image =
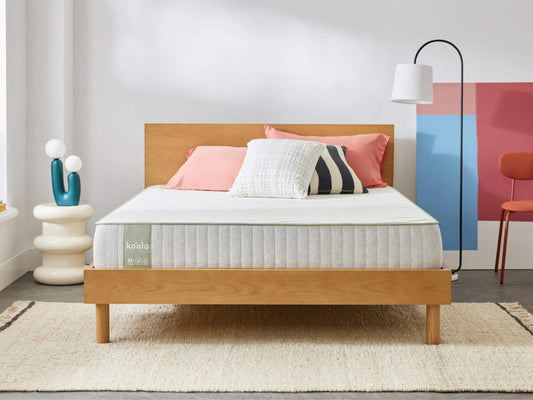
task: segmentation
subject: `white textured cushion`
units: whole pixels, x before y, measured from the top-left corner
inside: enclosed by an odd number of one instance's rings
[[[240,171],[230,191],[230,195],[237,197],[268,197],[291,198],[306,198],[310,181],[318,160],[326,145],[322,143],[306,141],[279,139],[256,139],[249,142],[246,156]]]

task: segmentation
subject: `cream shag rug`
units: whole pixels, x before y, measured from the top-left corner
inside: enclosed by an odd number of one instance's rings
[[[111,305],[111,344],[94,344],[94,305],[18,301],[0,316],[0,391],[96,391],[100,390],[143,391],[499,391],[533,391],[533,316],[517,304],[459,303],[442,307],[442,345],[425,346],[425,307],[417,306],[219,306]]]

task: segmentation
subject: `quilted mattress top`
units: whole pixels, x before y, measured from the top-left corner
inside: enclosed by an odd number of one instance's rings
[[[234,198],[225,192],[168,190],[155,186],[147,188],[119,207],[98,221],[96,225],[109,224],[173,224],[262,225],[393,225],[438,224],[436,220],[392,187],[369,189],[369,193],[353,195],[316,195],[301,199],[249,198]]]

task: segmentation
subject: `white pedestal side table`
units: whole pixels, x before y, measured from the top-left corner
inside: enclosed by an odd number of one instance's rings
[[[82,283],[84,271],[84,252],[92,247],[92,238],[84,233],[84,221],[91,217],[93,213],[92,207],[86,204],[75,206],[58,206],[54,203],[36,205],[33,211],[35,217],[42,221],[42,234],[34,239],[34,247],[42,252],[42,265],[35,269],[34,274],[35,280],[43,284],[58,285],[65,285]]]

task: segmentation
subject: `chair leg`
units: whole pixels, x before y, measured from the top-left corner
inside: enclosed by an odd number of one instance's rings
[[[505,217],[505,225],[504,240],[503,244],[502,263],[501,268],[500,283],[503,284],[504,278],[504,273],[506,258],[507,243],[508,239],[509,220],[511,212],[509,211],[508,211]]]
[[[497,272],[498,270],[501,245],[502,231],[504,219],[505,210],[502,210],[501,215],[499,229],[498,240],[496,258],[494,271]]]

